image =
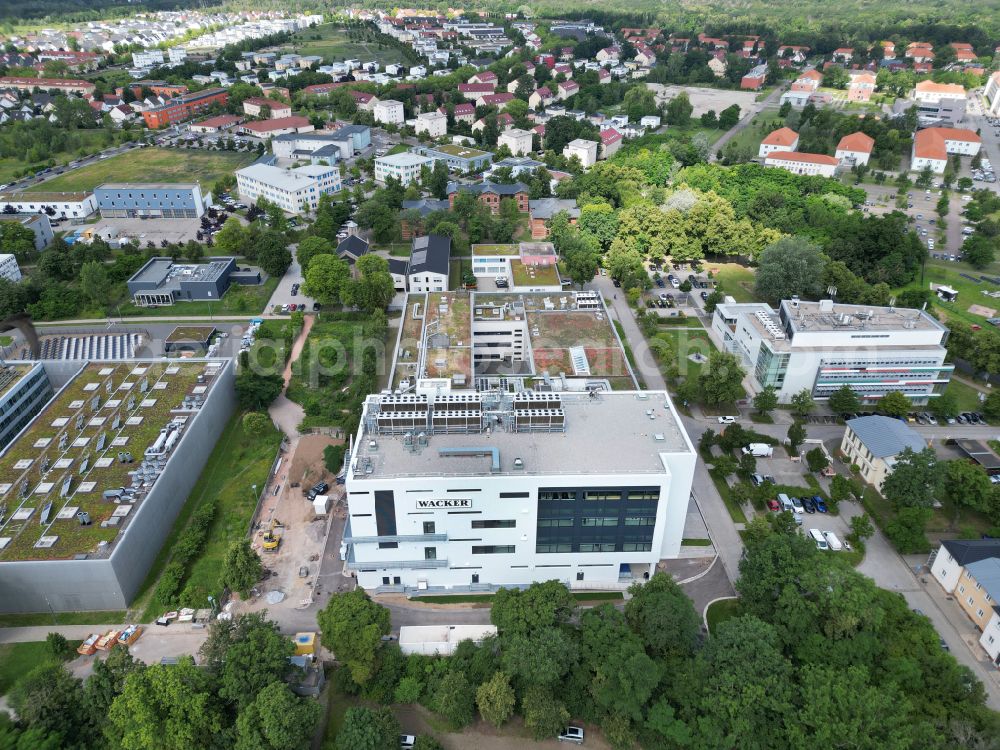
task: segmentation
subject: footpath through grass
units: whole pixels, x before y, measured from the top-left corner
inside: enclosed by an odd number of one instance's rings
[[[256,483],[258,492],[262,492],[282,437],[276,429],[264,435],[251,435],[242,428],[242,413],[236,413],[223,432],[188,499],[170,535],[164,544],[133,607],[142,611],[141,622],[149,622],[161,614],[162,605],[154,600],[152,594],[160,574],[170,558],[172,548],[197,507],[212,497],[216,503],[216,511],[203,548],[190,565],[181,587],[180,599],[183,606],[207,606],[207,594],[218,594],[218,580],[225,554],[230,544],[246,534],[256,503],[252,486]]]

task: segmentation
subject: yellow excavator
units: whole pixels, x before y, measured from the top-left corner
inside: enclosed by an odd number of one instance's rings
[[[266,551],[273,551],[277,550],[281,542],[281,534],[282,528],[280,524],[277,520],[272,518],[268,528],[263,535],[262,548]]]

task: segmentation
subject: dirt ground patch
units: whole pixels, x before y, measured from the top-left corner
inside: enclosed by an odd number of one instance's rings
[[[345,440],[317,434],[303,436],[299,439],[287,473],[288,483],[314,484],[322,479],[331,480],[323,464],[323,452],[328,445],[343,444]]]
[[[658,104],[668,101],[683,91],[687,93],[693,108],[692,116],[696,118],[710,110],[720,112],[733,104],[738,104],[743,114],[752,110],[756,99],[756,93],[732,90],[648,83],[647,87],[654,91]]]
[[[994,317],[996,312],[994,308],[987,307],[976,304],[969,306],[968,311],[970,314],[979,315],[986,317]]]
[[[567,746],[554,739],[542,741],[534,741],[524,726],[520,717],[516,717],[506,724],[499,730],[481,720],[466,728],[461,733],[448,733],[436,730],[429,719],[431,714],[421,706],[413,705],[394,706],[394,713],[400,722],[403,733],[414,734],[430,734],[435,736],[446,750],[519,750],[524,747],[537,748],[541,750],[564,750]],[[596,728],[585,724],[586,747],[598,750],[610,750],[610,746],[597,732]]]

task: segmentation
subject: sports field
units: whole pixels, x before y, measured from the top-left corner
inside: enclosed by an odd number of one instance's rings
[[[326,62],[341,61],[347,59],[359,59],[365,62],[374,60],[383,65],[388,64],[406,62],[403,53],[397,49],[379,44],[373,36],[371,40],[349,40],[345,29],[334,24],[324,24],[314,28],[306,29],[294,35],[289,46],[298,54],[306,56],[322,56]]]
[[[177,183],[198,181],[204,189],[210,189],[219,178],[253,162],[257,155],[248,153],[214,152],[190,149],[169,149],[149,147],[142,149],[137,149],[72,170],[49,180],[31,186],[27,192],[86,192],[103,183],[112,182]]]

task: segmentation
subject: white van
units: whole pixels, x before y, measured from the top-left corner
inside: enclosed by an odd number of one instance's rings
[[[781,506],[782,511],[794,512],[794,508],[791,499],[784,493],[779,493],[777,497],[778,501]]]
[[[826,543],[830,550],[835,551],[841,551],[844,547],[843,543],[839,539],[834,532],[826,531],[824,535]]]
[[[810,538],[814,541],[818,549],[823,550],[830,549],[826,539],[821,531],[815,528],[811,528],[808,533]]]

